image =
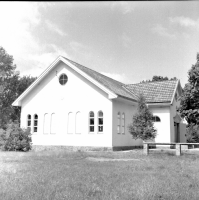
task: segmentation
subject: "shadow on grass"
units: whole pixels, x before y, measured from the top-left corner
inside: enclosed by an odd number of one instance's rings
[[[19,161],[16,168],[17,173],[12,172],[6,173],[0,173],[0,199],[5,200],[18,199],[22,200],[31,199],[40,199],[44,200],[51,199],[56,200],[65,199],[74,200],[87,199],[91,200],[100,199],[106,200],[113,199],[113,200],[120,199],[125,200],[134,199],[138,200],[169,199],[188,199],[197,200],[199,195],[199,172],[198,168],[199,164],[199,156],[195,155],[184,155],[180,157],[176,157],[174,152],[161,152],[153,151],[149,153],[149,156],[144,156],[140,151],[137,155],[133,152],[124,153],[120,152],[64,152],[46,152],[30,153],[25,156],[17,157],[16,153],[14,158],[11,154],[5,154],[3,159],[0,162],[2,170],[12,164],[10,169],[14,169],[16,166],[13,160]],[[123,161],[117,162],[90,162],[87,158],[91,157],[98,159],[102,158],[106,160],[111,159],[133,159],[128,162]]]

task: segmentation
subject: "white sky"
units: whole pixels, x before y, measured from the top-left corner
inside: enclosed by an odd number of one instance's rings
[[[39,76],[60,54],[90,68],[125,83],[136,83],[147,79],[151,79],[153,75],[167,76],[169,78],[175,77],[179,78],[183,87],[187,80],[187,72],[196,61],[196,55],[199,50],[199,2],[195,1],[157,1],[147,2],[41,2],[0,2],[0,44],[8,53],[14,57],[14,62],[21,75],[26,75]]]

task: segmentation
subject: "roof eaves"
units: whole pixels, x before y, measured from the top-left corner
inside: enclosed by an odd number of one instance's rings
[[[66,64],[68,65],[74,70],[90,81],[95,85],[101,89],[108,94],[110,99],[115,98],[117,98],[118,95],[114,92],[109,89],[100,83],[88,74],[80,69],[69,61],[69,60],[61,56],[61,60]]]
[[[135,100],[138,100],[138,98],[136,94],[134,93],[136,92],[131,91],[124,86],[126,85],[121,86],[128,92],[135,97]]]
[[[149,101],[145,103],[150,104],[157,104],[166,103],[170,103],[170,101],[166,101],[156,102],[149,102]]]
[[[146,102],[147,105],[151,107],[152,106],[171,106],[170,101],[166,102],[152,102],[154,103],[150,102]]]
[[[134,102],[136,102],[138,101],[132,98],[121,95],[118,95],[118,97],[120,97]]]
[[[179,79],[176,83],[175,88],[173,92],[172,98],[170,103],[173,104],[174,99],[177,88],[179,84]]]
[[[42,72],[36,80],[21,94],[12,104],[12,106],[21,106],[21,102],[20,101],[35,87],[38,83],[39,82],[43,79],[48,72],[60,61],[61,56],[58,56],[49,66],[46,70]]]

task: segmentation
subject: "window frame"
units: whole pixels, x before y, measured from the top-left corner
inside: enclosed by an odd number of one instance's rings
[[[27,128],[30,128],[31,131],[32,128],[32,118],[31,114],[28,114],[27,117]],[[28,122],[30,122],[30,125],[28,125]],[[29,118],[30,115],[30,120]]]
[[[122,129],[121,132],[124,136],[125,132],[125,113],[123,112],[121,116],[121,123],[122,121],[121,126],[122,126],[121,129]]]
[[[65,73],[63,73],[60,75],[58,80],[59,80],[59,84],[63,86],[66,85],[67,82],[68,82],[68,76]],[[66,76],[66,79],[63,78],[63,80],[61,79],[62,76]],[[65,81],[66,80],[66,82]],[[63,82],[62,82],[63,81]]]
[[[104,131],[104,122],[103,124],[104,120],[104,114],[101,109],[99,112],[98,110],[98,129],[97,130],[99,134],[102,134]],[[99,119],[102,119],[102,125],[99,124]],[[100,111],[102,113],[102,117],[99,116]],[[99,131],[99,127],[102,127],[102,131]]]
[[[44,113],[43,126],[43,134],[46,135],[50,134],[50,130],[49,130],[47,125],[51,126],[50,125],[50,124],[45,125],[47,124],[45,123],[49,121],[50,123],[49,118],[50,117],[48,113]],[[45,129],[47,128],[47,132],[45,132],[46,130]],[[46,116],[47,116],[47,117],[46,118]]]
[[[55,118],[53,118],[53,120],[52,119],[53,114],[55,117],[55,113],[53,113],[55,112],[51,113],[50,126],[50,134],[55,135],[56,133],[56,131],[53,131],[52,133],[52,126],[53,128],[54,127],[55,120],[54,122]],[[52,121],[53,121],[53,126],[52,125]],[[53,129],[53,130],[54,130],[55,129]]]
[[[117,114],[117,134],[121,134],[121,113],[119,111]],[[119,122],[119,123],[118,124],[118,122]]]
[[[161,120],[159,116],[155,115],[153,116],[153,120],[154,124],[156,122],[161,122]]]
[[[38,133],[38,114],[34,114],[33,123],[33,133]],[[35,124],[36,121],[36,126]],[[36,117],[37,115],[37,119]],[[36,128],[36,132],[35,130]]]
[[[73,117],[73,112],[69,112],[68,115],[67,128],[67,134],[73,134],[74,133],[74,129],[73,125],[74,125],[73,119],[74,115]],[[71,118],[70,116],[71,114]]]
[[[81,119],[81,112],[79,111],[77,111],[75,117],[75,134],[81,134],[81,130],[80,132],[78,131],[77,133],[78,128],[77,127],[78,124],[80,127],[81,124],[81,120],[80,123],[77,123],[77,116],[80,115],[79,118],[80,116],[80,121]]]
[[[90,111],[89,114],[89,118],[88,116],[89,122],[88,120],[89,128],[89,132],[88,130],[89,134],[91,134],[95,133],[95,115],[94,111]],[[90,119],[93,119],[93,124],[89,123],[91,122]],[[90,127],[93,127],[93,131],[91,131]],[[93,113],[93,117],[90,116],[91,113]]]

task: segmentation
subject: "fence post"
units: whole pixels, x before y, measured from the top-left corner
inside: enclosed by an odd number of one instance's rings
[[[149,145],[146,143],[142,144],[144,145],[143,153],[144,155],[148,155],[149,153]]]
[[[181,154],[181,144],[176,144],[176,156],[180,156]]]

